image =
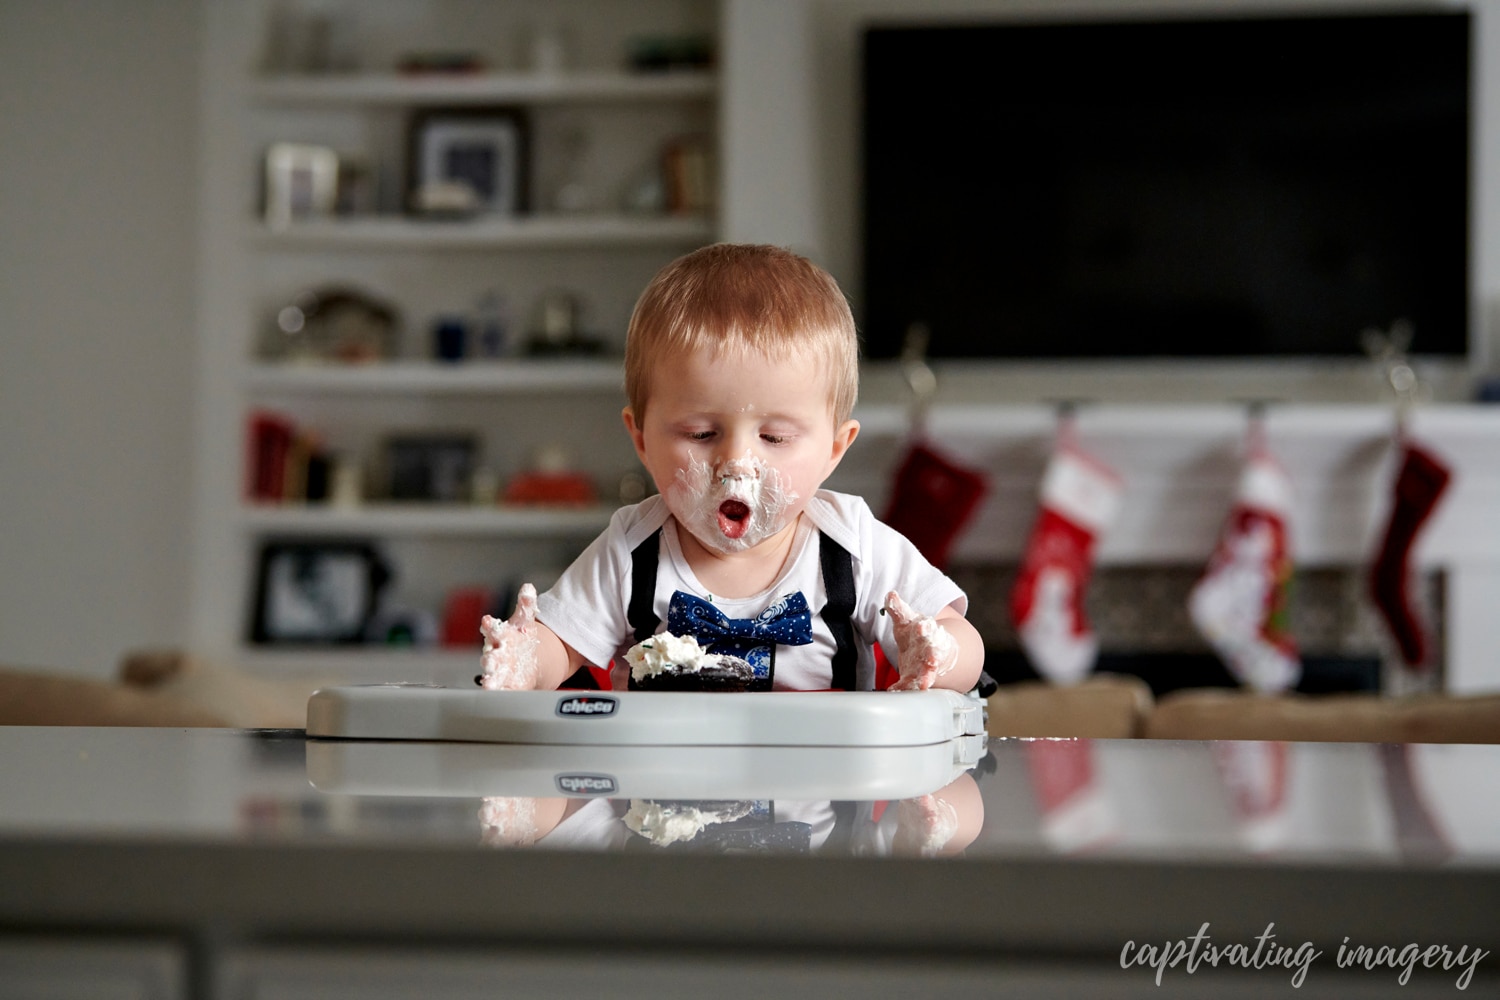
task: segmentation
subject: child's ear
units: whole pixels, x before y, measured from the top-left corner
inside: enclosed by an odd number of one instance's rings
[[[643,463],[645,462],[645,454],[643,428],[637,424],[632,407],[627,405],[622,411],[622,419],[637,454]]]
[[[825,477],[835,469],[859,433],[860,425],[858,421],[849,418],[835,429],[829,463]]]

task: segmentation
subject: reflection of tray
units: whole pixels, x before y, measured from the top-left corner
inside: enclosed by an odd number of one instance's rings
[[[969,736],[942,743],[913,747],[750,747],[552,746],[445,743],[307,740],[306,763],[309,781],[321,791],[341,794],[428,797],[477,797],[496,796],[685,799],[885,800],[917,797],[944,787],[983,756],[987,742],[984,736]]]
[[[720,694],[653,692],[486,691],[481,689],[392,684],[327,688],[314,693],[308,704],[308,737],[574,745],[895,747],[927,745],[984,733],[983,702],[948,691],[902,692],[780,692]]]

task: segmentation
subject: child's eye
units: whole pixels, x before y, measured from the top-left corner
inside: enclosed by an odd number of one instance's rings
[[[762,440],[769,444],[776,445],[784,444],[789,440],[789,436],[766,433],[760,435]]]
[[[692,431],[686,432],[685,436],[689,439],[695,441],[706,441],[713,437],[715,432],[711,430],[702,430],[698,431]]]

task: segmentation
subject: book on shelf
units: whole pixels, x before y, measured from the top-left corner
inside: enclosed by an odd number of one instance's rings
[[[708,144],[702,137],[688,136],[669,141],[663,152],[663,166],[666,207],[669,213],[676,215],[698,215],[713,209],[713,165]]]
[[[261,502],[319,502],[328,499],[330,486],[331,458],[317,433],[298,426],[289,416],[268,410],[256,410],[248,419],[247,441],[246,494],[249,500]]]

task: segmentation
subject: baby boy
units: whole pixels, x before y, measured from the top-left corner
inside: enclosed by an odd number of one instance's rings
[[[799,255],[772,246],[717,244],[688,254],[665,267],[640,296],[627,330],[625,428],[660,493],[616,512],[608,526],[544,595],[525,585],[509,621],[485,617],[482,685],[491,689],[552,689],[585,665],[615,663],[613,687],[625,688],[624,650],[659,631],[693,635],[712,652],[733,654],[753,664],[759,688],[779,690],[873,689],[875,642],[900,672],[892,691],[942,687],[968,692],[977,682],[983,662],[983,642],[963,616],[967,597],[897,532],[875,519],[863,499],[821,489],[859,433],[851,416],[858,388],[858,339],[847,302],[831,275]]]

